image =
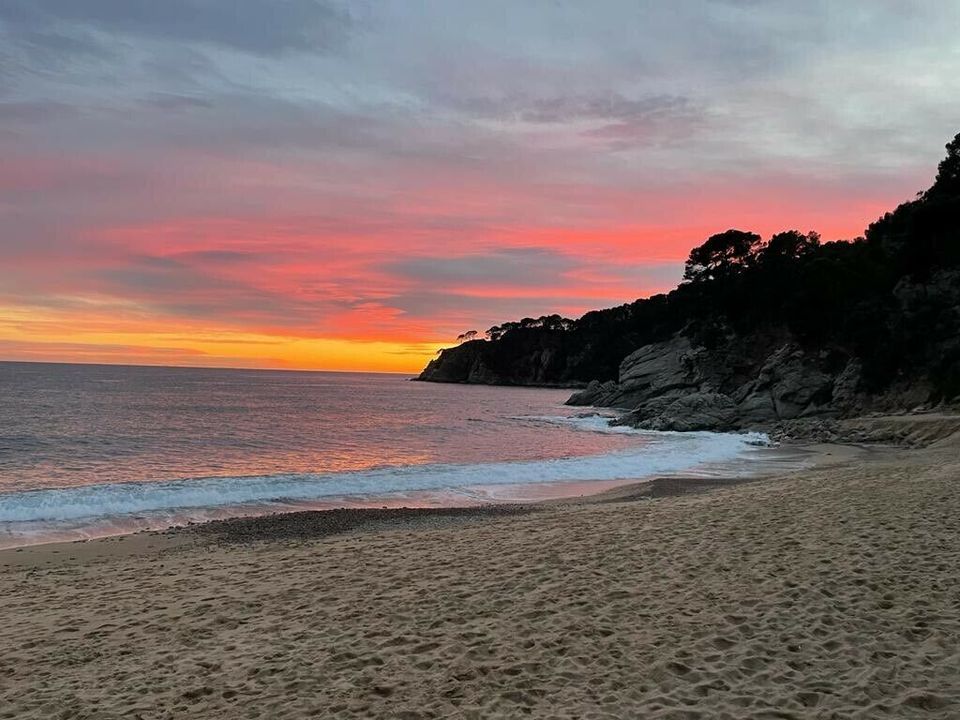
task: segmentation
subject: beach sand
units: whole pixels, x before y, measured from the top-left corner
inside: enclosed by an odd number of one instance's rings
[[[878,451],[792,475],[710,489],[676,480],[613,491],[588,502],[545,503],[534,510],[352,516],[358,522],[302,518],[240,521],[159,534],[3,551],[0,560],[0,718],[492,718],[960,718],[960,439],[955,436],[921,450]]]

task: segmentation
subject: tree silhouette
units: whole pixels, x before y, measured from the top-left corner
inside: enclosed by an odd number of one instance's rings
[[[933,186],[923,195],[927,197],[941,195],[948,195],[957,196],[960,192],[960,134],[957,134],[952,141],[946,145],[947,155],[939,164],[937,176]]]
[[[754,233],[731,229],[712,236],[700,246],[692,250],[685,266],[684,279],[691,282],[699,282],[722,279],[730,276],[746,267],[752,262],[761,246],[762,241],[760,236]]]
[[[790,230],[773,235],[760,251],[759,256],[764,263],[772,260],[783,259],[793,260],[814,249],[820,245],[820,235],[812,231],[804,234],[796,230]]]

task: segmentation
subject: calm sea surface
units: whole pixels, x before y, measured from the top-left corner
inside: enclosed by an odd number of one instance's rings
[[[751,438],[729,435],[644,433],[608,427],[605,417],[582,417],[583,409],[563,406],[569,391],[418,383],[393,375],[9,363],[0,363],[0,546],[122,532],[208,518],[293,508],[372,504],[444,504],[542,496],[568,483],[640,478],[657,473],[679,472],[748,455]],[[547,484],[531,495],[531,486]]]

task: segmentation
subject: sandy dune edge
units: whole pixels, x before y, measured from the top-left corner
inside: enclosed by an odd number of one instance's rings
[[[925,450],[882,453],[777,479],[649,501],[608,495],[607,502],[547,505],[532,513],[380,527],[362,533],[253,543],[218,542],[185,532],[0,554],[0,717],[285,718],[314,717],[642,717],[951,718],[960,716],[960,443],[955,436]]]

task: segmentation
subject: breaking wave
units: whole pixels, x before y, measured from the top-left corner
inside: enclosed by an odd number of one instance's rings
[[[33,490],[0,494],[0,523],[26,523],[40,521],[67,521],[196,508],[238,507],[263,504],[329,500],[339,498],[377,497],[485,486],[641,479],[655,475],[692,471],[699,467],[734,460],[765,439],[760,434],[658,433],[609,426],[604,416],[575,418],[528,418],[531,422],[568,423],[583,431],[637,434],[637,448],[597,455],[533,461],[496,462],[473,464],[433,464],[396,466],[356,472],[279,474],[232,477],[209,477]]]

